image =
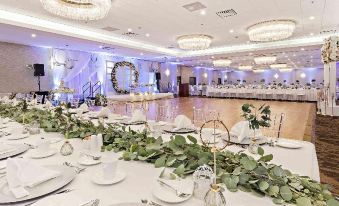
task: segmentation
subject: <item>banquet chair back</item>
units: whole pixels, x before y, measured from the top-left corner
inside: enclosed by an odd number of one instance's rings
[[[79,106],[80,99],[78,98],[72,98],[71,101],[71,106],[74,108],[78,108]]]
[[[279,139],[277,138],[281,137],[281,133],[285,120],[285,114],[283,113],[272,113],[270,116],[271,121],[270,122],[270,126],[265,128],[264,126],[262,129],[261,129],[264,136],[270,138],[275,139]]]
[[[135,110],[141,110],[145,112],[142,102],[126,102],[125,105],[125,115],[130,116],[132,115]]]
[[[158,103],[156,113],[156,121],[168,121],[166,120],[170,119],[170,113],[169,108],[171,108],[167,105],[159,105]]]
[[[199,108],[193,107],[193,118],[192,120],[194,125],[199,125],[199,126],[203,124],[205,120],[205,115],[203,109]]]
[[[214,120],[220,119],[220,116],[217,110],[209,109],[208,108],[205,112],[205,121]]]
[[[43,95],[36,95],[37,104],[42,104],[43,102]]]

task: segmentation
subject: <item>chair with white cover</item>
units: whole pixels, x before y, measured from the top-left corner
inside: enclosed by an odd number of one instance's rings
[[[198,96],[199,94],[198,86],[196,85],[194,85],[193,88],[193,95]]]
[[[230,89],[230,98],[236,98],[237,97],[237,93],[236,89]]]
[[[296,95],[297,97],[297,101],[305,101],[306,99],[306,94],[305,90],[298,90]]]
[[[267,89],[265,92],[265,98],[271,100],[273,100],[273,95],[274,97],[273,92],[271,89]]]
[[[206,96],[207,88],[207,86],[202,86],[202,91],[201,95],[204,96]]]

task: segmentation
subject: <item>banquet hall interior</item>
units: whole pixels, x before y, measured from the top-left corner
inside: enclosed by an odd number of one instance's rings
[[[339,0],[79,0],[0,0],[0,205],[35,206],[202,206],[255,205],[339,206]]]

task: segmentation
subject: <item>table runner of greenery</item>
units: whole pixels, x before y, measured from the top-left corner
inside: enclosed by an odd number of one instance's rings
[[[105,150],[112,150],[116,152],[123,152],[122,158],[127,161],[143,161],[152,163],[157,167],[173,167],[176,174],[183,176],[193,173],[197,167],[204,164],[213,165],[213,158],[209,148],[197,143],[197,139],[188,135],[187,139],[181,135],[172,136],[170,141],[164,142],[161,137],[156,138],[149,135],[148,131],[137,132],[120,125],[105,126],[100,123],[97,127],[90,121],[80,120],[71,116],[69,113],[63,114],[63,107],[57,107],[51,111],[32,108],[28,110],[26,102],[21,102],[15,106],[8,104],[0,103],[0,117],[8,117],[20,123],[28,124],[37,121],[46,132],[61,132],[67,138],[84,138],[89,135],[102,133],[104,137]],[[274,203],[279,204],[291,203],[301,206],[321,205],[335,206],[339,205],[338,201],[334,199],[327,185],[321,184],[306,176],[301,176],[294,174],[278,165],[270,163],[273,158],[273,154],[265,155],[263,149],[259,147],[258,152],[260,156],[257,160],[242,152],[234,153],[226,150],[217,152],[217,176],[219,184],[224,184],[229,191],[234,192],[239,190],[253,193],[258,196],[268,196],[272,198]]]

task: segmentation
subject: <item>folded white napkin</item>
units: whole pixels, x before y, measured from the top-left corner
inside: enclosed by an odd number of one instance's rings
[[[243,141],[244,139],[253,137],[254,136],[254,132],[253,130],[249,128],[249,122],[247,121],[241,121],[237,123],[231,128],[231,134],[237,136],[239,143]],[[256,134],[257,137],[261,136],[261,132],[259,130],[255,130]]]
[[[44,182],[57,177],[60,175],[60,172],[51,170],[34,164],[30,161],[22,158],[8,158],[7,161],[6,173],[6,177],[10,190],[16,198],[21,198],[30,194],[24,187],[33,187],[38,185]]]
[[[14,98],[12,101],[13,106],[17,106],[19,102],[20,101],[18,101]]]
[[[175,118],[174,123],[176,128],[174,129],[177,130],[183,129],[185,128],[190,129],[194,129],[194,125],[193,125],[191,120],[187,117],[184,115],[179,115]]]
[[[45,103],[45,107],[48,109],[52,108],[52,106],[53,106],[51,102],[47,100]]]
[[[9,97],[7,96],[3,96],[5,97],[2,97],[1,101],[5,103],[8,103],[9,99]]]
[[[194,186],[193,181],[185,180],[179,180],[181,181],[175,180],[161,179],[159,178],[160,181],[163,182],[173,188],[182,193],[191,194],[193,194]]]
[[[84,112],[88,112],[89,110],[89,109],[86,103],[84,103],[80,105],[79,109],[80,109]]]
[[[132,115],[132,117],[130,121],[131,123],[135,122],[146,121],[146,117],[144,113],[140,110],[135,110]]]
[[[98,114],[99,119],[100,117],[104,118],[108,118],[110,113],[111,113],[110,109],[106,107],[102,107]]]

